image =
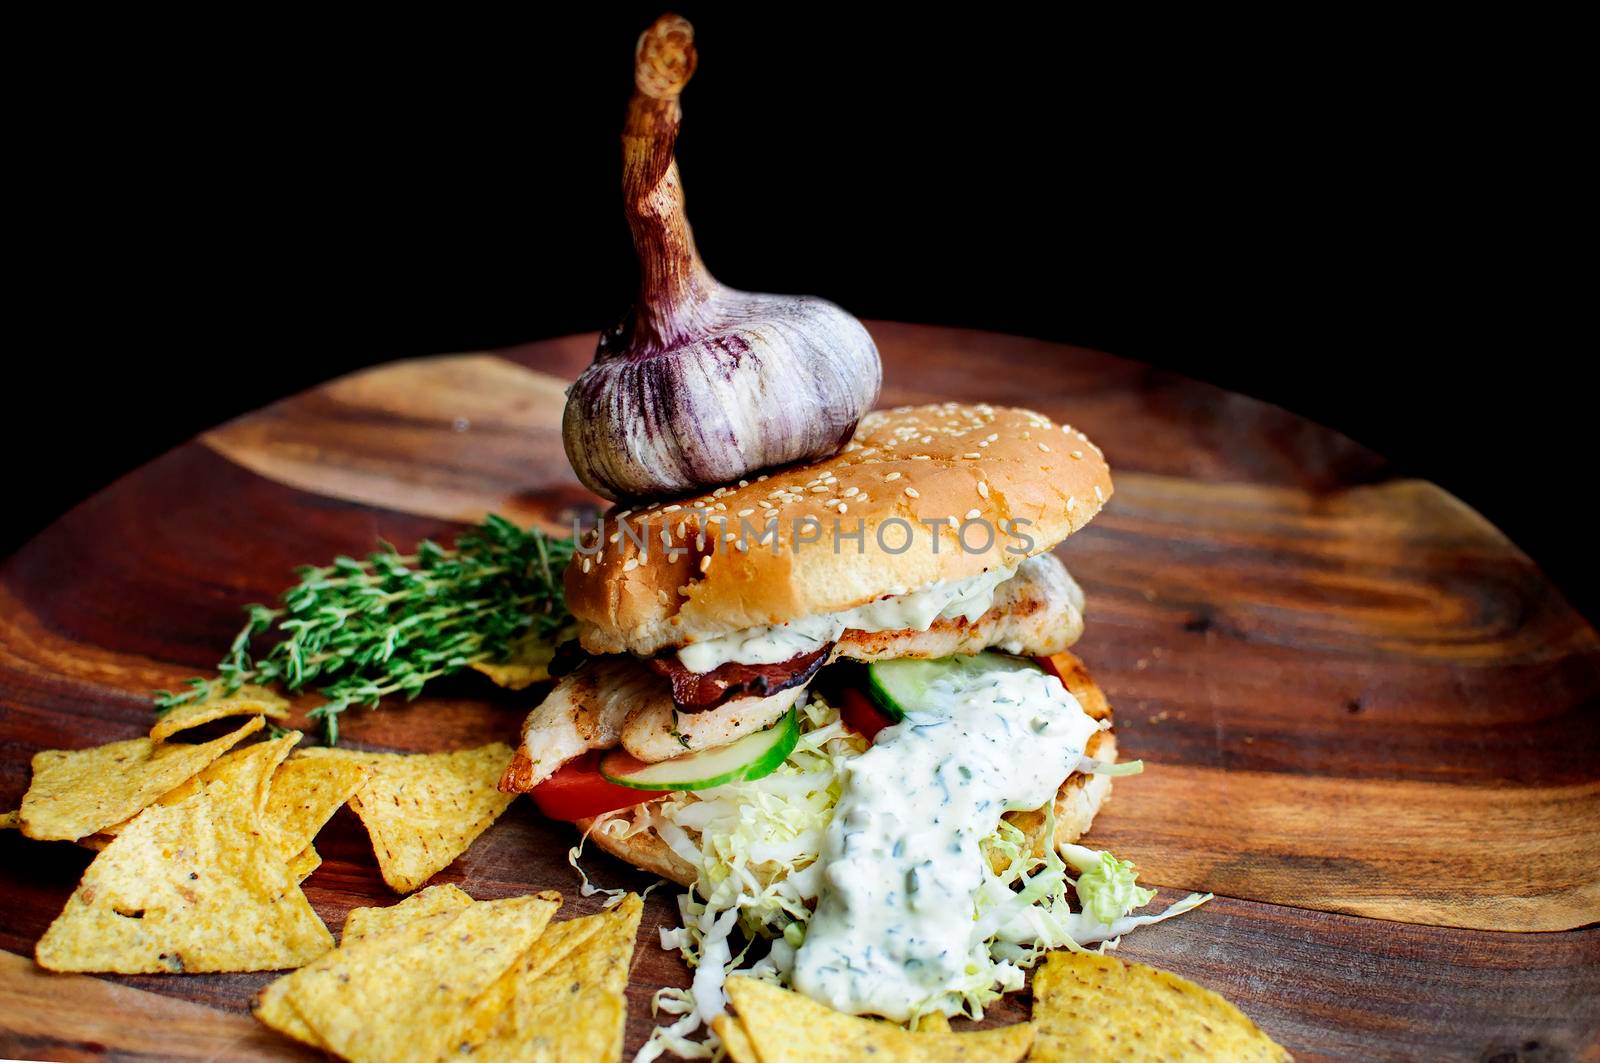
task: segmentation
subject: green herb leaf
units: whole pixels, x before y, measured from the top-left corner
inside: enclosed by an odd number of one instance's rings
[[[401,555],[387,542],[363,561],[341,556],[325,567],[306,566],[297,570],[298,583],[281,594],[279,607],[247,606],[247,622],[218,666],[217,679],[191,679],[180,692],[154,691],[157,713],[220,691],[232,692],[245,683],[278,684],[293,692],[315,683],[328,701],[310,713],[323,722],[327,743],[337,743],[339,714],[352,705],[374,706],[391,693],[414,699],[428,682],[477,662],[505,660],[513,640],[529,631],[546,638],[569,622],[560,577],[573,552],[573,544],[491,514],[482,524],[460,536],[449,550],[424,539],[412,555]],[[279,638],[259,657],[251,655],[254,639],[275,631]]]

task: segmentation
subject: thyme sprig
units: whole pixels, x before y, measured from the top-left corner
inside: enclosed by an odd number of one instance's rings
[[[339,715],[352,705],[376,706],[383,697],[398,694],[414,699],[428,682],[478,662],[505,659],[514,640],[528,632],[545,638],[569,621],[560,580],[573,544],[491,514],[482,524],[458,537],[451,550],[423,540],[413,554],[402,555],[387,542],[363,561],[341,556],[330,565],[297,569],[298,583],[283,593],[278,607],[248,605],[246,622],[218,667],[218,677],[190,679],[179,692],[154,691],[158,713],[247,684],[279,684],[293,692],[321,680],[320,691],[328,700],[309,714],[322,721],[328,744],[337,743]],[[252,655],[253,644],[271,631],[280,637],[262,656]]]

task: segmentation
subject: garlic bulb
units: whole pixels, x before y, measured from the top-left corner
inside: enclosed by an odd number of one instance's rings
[[[670,496],[729,482],[758,469],[823,457],[839,451],[880,392],[881,366],[875,344],[860,322],[837,306],[817,298],[746,293],[722,286],[708,273],[696,250],[684,213],[682,189],[673,153],[681,115],[678,98],[696,66],[691,25],[679,16],[666,15],[641,35],[636,55],[635,84],[623,136],[625,206],[640,266],[640,291],[625,321],[601,336],[594,361],[570,388],[563,420],[564,449],[584,485],[610,500]]]

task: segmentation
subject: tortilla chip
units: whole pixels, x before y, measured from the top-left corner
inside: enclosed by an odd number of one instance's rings
[[[308,845],[288,861],[287,868],[295,882],[302,882],[321,865],[322,859],[314,847]]]
[[[267,1026],[300,1042],[326,1052],[327,1047],[288,1002],[287,987],[283,978],[266,986],[258,996],[253,1009],[255,1016]]]
[[[518,1038],[523,1044],[546,1045],[554,1060],[580,1060],[584,1058],[622,1058],[622,1035],[627,1022],[627,973],[634,963],[634,944],[638,939],[638,922],[646,906],[632,894],[610,911],[570,922],[594,922],[594,929],[566,926],[566,956],[554,956],[564,943],[552,940],[545,956],[534,956],[528,967],[528,977],[518,984],[514,1005]],[[604,1045],[599,1057],[589,1045]],[[572,1020],[574,1015],[582,1015],[582,1024]]]
[[[248,777],[260,790],[256,804],[262,806],[273,768],[280,764],[302,736],[300,732],[287,732],[278,738],[232,750],[205,767],[202,771],[161,796],[156,803],[170,805],[191,797],[203,782]],[[122,832],[136,817],[103,827],[97,834],[78,839],[79,845],[101,851],[111,839]],[[285,858],[296,852],[283,845]]]
[[[178,706],[162,714],[149,733],[150,740],[159,742],[181,731],[230,716],[253,715],[285,720],[289,715],[289,702],[272,691],[259,686],[245,685],[230,693],[219,692],[200,700]]]
[[[501,1014],[491,1036],[473,1050],[473,1060],[485,1063],[565,1063],[570,1060],[620,1061],[626,1018],[626,999],[622,994],[575,984],[538,990],[547,994],[549,1010],[562,1009],[558,1019],[531,1037],[525,1037],[518,1028],[515,1012],[509,1010]]]
[[[642,900],[631,892],[615,908],[590,916],[556,925],[566,931],[561,938],[548,933],[530,953],[538,953],[526,967],[531,977],[567,979],[582,981],[620,994],[625,991],[642,914]],[[574,924],[594,924],[581,927]]]
[[[1008,1063],[1025,1058],[1033,1041],[1034,1029],[1030,1022],[993,1029],[958,1033],[915,1033],[891,1023],[839,1013],[803,995],[751,977],[735,976],[726,980],[727,993],[762,1063],[843,1063],[869,1056],[886,1060],[943,1062],[979,1059]]]
[[[1269,1039],[1253,1022],[1223,997],[1177,975],[1139,964],[1126,964],[1111,956],[1059,952],[1051,954],[1033,979],[1033,1017],[1038,1030],[1032,1058],[1043,1062],[1109,1058],[1137,1061],[1184,1060],[1289,1061],[1289,1053]]]
[[[301,966],[329,950],[334,942],[282,861],[261,842],[261,825],[254,812],[255,787],[219,780],[206,783],[185,801],[148,807],[93,860],[65,908],[36,945],[36,961],[50,970],[128,973],[270,970]]]
[[[511,643],[509,658],[500,662],[474,662],[470,667],[486,676],[498,686],[519,691],[537,683],[551,679],[549,671],[561,633],[555,638],[540,638],[531,631]]]
[[[266,812],[270,787],[275,772],[303,736],[299,731],[289,731],[278,737],[231,750],[207,766],[197,775],[162,796],[157,803],[170,805],[186,799],[198,790],[201,785],[218,781],[224,781],[246,792],[256,817],[262,817]],[[106,831],[119,830],[120,824]],[[289,852],[298,851],[302,844]]]
[[[911,1027],[914,1032],[923,1033],[951,1033],[951,1027],[948,1019],[943,1013],[933,1012],[920,1017]]]
[[[540,935],[560,902],[559,894],[543,894],[473,904],[457,912],[425,917],[343,947],[280,980],[287,987],[272,996],[278,1009],[286,1002],[328,1051],[351,1060],[433,1060],[469,1049],[488,1033],[489,1021],[504,1007],[510,986],[502,978]]]
[[[349,802],[367,828],[386,884],[398,892],[410,893],[456,859],[508,806],[516,795],[501,793],[496,786],[513,751],[501,742],[474,749],[438,754],[391,754],[317,748],[304,751],[305,758],[341,760],[367,766],[371,775]]]
[[[734,1015],[722,1014],[712,1021],[711,1028],[721,1041],[728,1058],[735,1063],[762,1063],[743,1025]]]
[[[978,1059],[992,1060],[996,1063],[1015,1063],[1028,1057],[1037,1031],[1033,1023],[1027,1022],[1002,1027],[956,1033],[912,1033],[917,1058],[930,1061],[951,1062]]]
[[[473,898],[458,887],[450,884],[442,884],[427,888],[387,907],[365,907],[352,909],[347,916],[341,939],[346,944],[392,931],[412,921],[431,916],[456,912],[473,904]]]
[[[267,985],[258,995],[253,1008],[255,1016],[270,1027],[295,1039],[326,1052],[331,1051],[318,1033],[310,1027],[291,1002],[291,991],[299,984],[286,975]],[[387,936],[389,948],[397,949],[411,944],[447,925],[457,912],[452,910],[396,921],[372,936]],[[369,911],[397,911],[402,905],[395,905],[388,909],[365,909]],[[347,922],[346,943],[350,941]],[[349,944],[341,944],[340,949],[346,950]]]
[[[591,916],[552,924],[506,976],[511,979],[513,1003],[520,994],[535,1000],[551,988],[543,983],[542,976],[601,928],[600,918]],[[483,1063],[552,1059],[552,1045],[548,1039],[541,1041],[537,1049],[525,1043],[518,1030],[518,1006],[506,1007],[497,1017],[489,1037],[474,1049],[474,1056]],[[608,1028],[600,1048],[585,1058],[603,1058],[612,1037]],[[578,1001],[586,1008],[593,1001]],[[575,1009],[576,1015],[585,1016],[585,1011]],[[561,1046],[573,1050],[572,1042]]]
[[[296,1040],[325,1052],[329,1049],[318,1035],[304,1020],[289,1001],[290,979],[285,975],[268,984],[257,995],[252,1008],[253,1014],[266,1025]]]
[[[366,769],[357,763],[336,759],[295,756],[282,764],[271,778],[266,808],[267,816],[282,832],[289,852],[298,852],[310,844],[325,823],[361,786],[367,774]]]
[[[33,756],[33,780],[20,809],[23,834],[42,840],[77,840],[133,817],[164,795],[194,776],[247,735],[263,727],[263,718],[254,717],[232,733],[207,743],[193,745],[153,742],[147,737],[79,750],[46,750]]]
[[[630,893],[614,910],[550,925],[513,972],[514,998],[509,1014],[500,1018],[487,1041],[476,1048],[473,1058],[484,1061],[621,1059],[626,1017],[625,992],[642,912],[642,899]]]

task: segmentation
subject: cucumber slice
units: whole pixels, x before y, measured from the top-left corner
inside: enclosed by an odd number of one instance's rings
[[[928,687],[936,680],[949,677],[975,676],[988,671],[1044,670],[1031,660],[993,652],[985,652],[974,656],[954,656],[930,660],[906,658],[873,662],[867,666],[869,693],[874,703],[896,720],[923,704]]]
[[[795,747],[799,737],[798,708],[792,706],[787,715],[765,730],[747,735],[730,744],[651,764],[645,764],[621,749],[614,749],[601,758],[599,767],[602,775],[611,783],[642,790],[665,791],[707,789],[733,782],[758,779],[774,771]]]

